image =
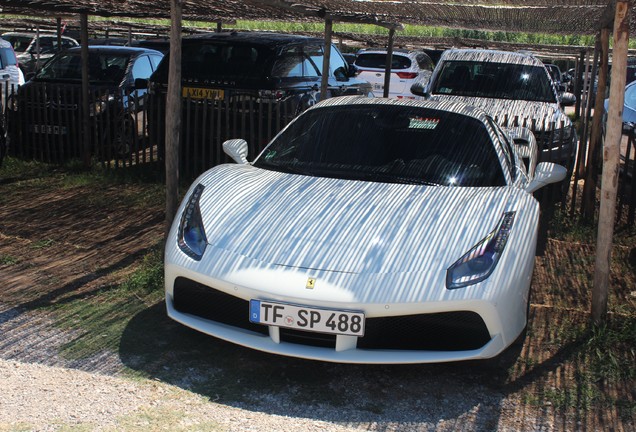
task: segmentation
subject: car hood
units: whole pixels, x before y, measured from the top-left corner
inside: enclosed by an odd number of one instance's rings
[[[532,214],[538,210],[537,204],[530,194],[513,187],[481,188],[459,188],[379,183],[323,178],[279,173],[255,168],[249,165],[220,165],[203,175],[199,182],[206,186],[199,203],[209,246],[249,259],[257,266],[277,266],[359,274],[409,272],[446,268],[497,227],[503,212],[510,211]]]
[[[550,130],[554,127],[553,122],[558,129],[562,121],[566,127],[572,125],[569,117],[560,109],[559,105],[555,103],[537,102],[521,100],[511,100],[487,98],[438,95],[433,95],[429,100],[462,102],[480,108],[496,119],[499,124],[503,126],[509,126],[513,124],[515,118],[518,118],[518,125],[529,127],[535,131],[543,131]],[[533,123],[536,125],[532,128]]]

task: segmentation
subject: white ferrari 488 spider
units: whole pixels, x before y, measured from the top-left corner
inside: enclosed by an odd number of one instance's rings
[[[346,97],[327,99],[304,112],[279,133],[253,162],[247,161],[247,144],[243,139],[224,142],[224,150],[235,162],[212,167],[194,182],[179,209],[165,246],[165,280],[167,313],[173,319],[198,331],[250,348],[288,356],[344,363],[424,363],[493,358],[521,336],[526,324],[540,213],[534,191],[547,184],[564,180],[566,169],[549,162],[537,164],[537,146],[528,129],[503,130],[484,111],[457,103]],[[516,146],[512,137],[523,135],[530,145]]]

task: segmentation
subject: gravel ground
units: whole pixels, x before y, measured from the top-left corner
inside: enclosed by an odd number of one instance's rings
[[[75,430],[108,431],[168,430],[173,431],[335,431],[480,431],[555,430],[553,416],[542,411],[532,412],[513,395],[508,397],[472,382],[461,388],[446,377],[432,378],[428,385],[446,387],[443,393],[424,389],[417,398],[408,397],[395,404],[391,403],[401,391],[409,394],[413,391],[405,384],[395,383],[395,388],[386,390],[386,402],[390,410],[358,409],[366,403],[359,400],[354,406],[299,402],[294,396],[300,389],[291,388],[288,395],[255,393],[248,398],[249,402],[226,404],[188,390],[188,384],[175,385],[154,379],[134,379],[121,376],[124,366],[116,354],[104,353],[79,361],[66,360],[58,355],[60,346],[77,335],[57,329],[45,313],[12,308],[0,304],[0,431],[58,431]],[[183,382],[196,380],[196,376],[184,377]],[[196,375],[202,371],[193,370],[191,374]],[[352,395],[360,397],[353,388]]]
[[[219,404],[175,386],[155,381],[139,381],[90,373],[78,370],[16,361],[0,360],[0,380],[2,387],[0,406],[0,430],[31,431],[88,430],[101,431],[130,430],[270,431],[406,431],[543,430],[553,430],[552,424],[538,424],[531,418],[500,418],[499,410],[478,403],[460,416],[445,413],[452,403],[446,400],[434,407],[425,407],[424,418],[433,410],[436,414],[424,420],[421,414],[414,416],[412,421],[392,421],[379,415],[370,417],[368,412],[335,413],[332,407],[317,406],[305,407],[300,412],[289,407],[290,415],[281,415]],[[389,418],[408,415],[397,405]],[[261,402],[272,406],[284,402],[279,399],[266,399]],[[514,413],[515,405],[500,407]],[[491,411],[490,418],[483,417]],[[348,419],[339,421],[338,416]]]

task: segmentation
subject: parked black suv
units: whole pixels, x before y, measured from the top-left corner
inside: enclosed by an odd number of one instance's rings
[[[183,96],[193,99],[230,100],[246,95],[264,99],[280,100],[295,95],[300,102],[311,103],[316,101],[320,87],[324,52],[324,40],[305,36],[262,32],[226,32],[222,33],[209,33],[183,38],[182,43],[182,74]],[[335,45],[332,45],[331,51],[328,90],[330,96],[353,95],[368,95],[372,92],[369,83],[355,78],[355,71],[351,68]],[[167,87],[169,59],[167,55],[149,81],[152,92],[164,92]]]
[[[185,37],[182,41],[182,94],[184,98],[182,145],[181,157],[183,169],[201,171],[226,160],[220,146],[225,139],[245,138],[250,146],[250,154],[255,154],[294,116],[319,100],[324,53],[324,40],[305,36],[264,32],[220,32]],[[338,49],[332,45],[328,83],[328,97],[346,95],[371,95],[372,91],[370,84],[355,77],[355,70],[347,63]],[[166,56],[150,79],[148,86],[152,102],[158,110],[149,117],[149,129],[159,145],[159,154],[162,154],[165,117],[165,96],[167,88],[169,56]]]

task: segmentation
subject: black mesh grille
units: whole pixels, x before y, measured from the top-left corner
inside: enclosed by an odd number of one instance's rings
[[[368,318],[365,323],[365,336],[358,339],[357,348],[376,349],[419,350],[452,351],[478,349],[490,341],[490,336],[486,325],[477,313],[465,311],[451,312],[390,317]]]
[[[357,346],[364,349],[423,350],[444,351],[453,351],[478,349],[490,341],[490,336],[485,324],[477,313],[465,311],[375,318],[367,318],[365,325],[365,336],[358,339]],[[174,306],[179,311],[217,322],[268,335],[268,328],[262,325],[254,324],[249,321],[249,302],[206,286],[184,278],[176,278],[174,290]],[[280,335],[282,342],[322,347],[335,348],[336,336],[281,328]]]
[[[264,334],[268,334],[268,327],[249,322],[249,302],[184,278],[176,278],[174,288],[174,308],[180,312],[191,314],[209,320],[245,329]]]
[[[280,328],[280,338],[282,342],[294,343],[304,345],[329,348],[335,348],[336,342],[336,335],[326,334],[314,332],[301,331],[287,328]]]

